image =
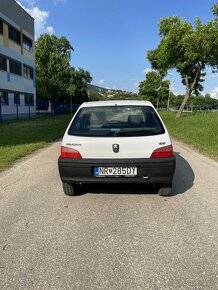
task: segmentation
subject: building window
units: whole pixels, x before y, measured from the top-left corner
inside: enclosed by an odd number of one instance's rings
[[[14,27],[9,26],[9,39],[13,40],[14,41],[19,44],[21,44],[20,38],[21,40],[20,33],[20,32],[13,28]]]
[[[3,34],[3,22],[0,18],[0,34],[4,35]]]
[[[14,104],[16,105],[20,105],[20,94],[18,93],[14,93]]]
[[[13,60],[11,60],[9,61],[10,65],[10,72],[14,74],[20,75],[21,77],[21,63]]]
[[[29,79],[33,79],[33,69],[25,65],[24,66],[24,77]]]
[[[8,71],[7,70],[7,59],[4,57],[0,55],[0,70]]]
[[[23,48],[24,48],[29,51],[32,52],[33,50],[33,44],[32,40],[27,37],[24,35],[23,36]]]
[[[5,92],[0,91],[0,101],[1,105],[8,105],[8,94],[9,93]]]
[[[30,94],[26,94],[24,98],[25,102],[25,106],[34,106],[34,96]]]

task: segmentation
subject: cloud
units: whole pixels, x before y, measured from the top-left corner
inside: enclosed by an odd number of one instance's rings
[[[55,5],[60,3],[64,3],[68,0],[53,0],[53,2]]]
[[[176,96],[181,95],[181,93],[176,90],[171,90],[172,93]]]
[[[25,4],[31,7],[33,7],[35,4],[36,0],[25,0],[21,1],[27,3]],[[17,0],[16,1],[18,2]],[[19,4],[20,4],[21,3],[19,3]],[[23,7],[23,6],[22,5],[22,7]]]
[[[212,78],[214,78],[214,79],[218,77],[218,73],[212,73]]]
[[[136,87],[138,88],[139,86],[139,82],[136,82],[131,86]]]
[[[149,68],[145,68],[143,71],[144,74],[148,74],[146,73],[154,71],[153,69]]]
[[[34,0],[25,0],[29,7],[30,8],[28,8],[24,6],[18,1],[17,2],[20,6],[28,12],[35,20],[35,39],[37,39],[40,35],[45,33],[52,34],[54,33],[54,30],[52,26],[47,26],[47,20],[49,16],[49,12],[48,11],[44,11],[39,8],[36,6],[34,6],[35,2]]]
[[[38,7],[34,7],[32,8],[27,8],[26,10],[35,20],[35,38],[37,39],[40,35],[41,34],[46,33],[53,34],[54,32],[54,30],[52,26],[47,26],[47,19],[49,16],[49,12],[40,10]]]
[[[182,94],[178,91],[177,91],[175,87],[171,86],[170,89],[173,94],[177,96],[180,95]]]
[[[98,82],[100,84],[104,84],[105,80],[103,79]]]
[[[210,94],[212,98],[217,99],[218,99],[218,87],[216,87]]]
[[[47,28],[46,26],[46,32],[49,34],[54,34],[54,30],[52,26],[48,26]]]

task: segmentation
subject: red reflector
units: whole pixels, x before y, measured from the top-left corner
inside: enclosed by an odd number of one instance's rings
[[[151,158],[168,158],[173,156],[173,149],[172,145],[168,145],[168,146],[161,147],[156,149],[157,150],[154,150],[150,157]]]
[[[70,148],[63,146],[61,146],[61,153],[60,157],[65,158],[81,159],[82,159],[82,157],[80,153],[75,149]]]

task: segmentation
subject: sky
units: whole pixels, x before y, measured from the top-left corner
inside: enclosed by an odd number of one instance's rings
[[[89,71],[93,79],[92,83],[96,85],[108,88],[125,90],[133,92],[138,92],[138,84],[145,79],[145,73],[150,70],[150,64],[146,58],[146,54],[147,50],[156,48],[160,39],[158,35],[158,23],[161,18],[174,15],[184,18],[193,23],[195,19],[198,15],[205,23],[213,18],[210,9],[218,0],[120,0],[19,0],[18,2],[35,18],[35,35],[36,39],[43,33],[54,33],[57,37],[65,36],[70,42],[74,49],[72,54],[71,65],[75,67],[81,67]],[[208,68],[203,93],[210,93],[211,96],[218,99],[218,74],[214,74]],[[171,80],[171,90],[176,94],[185,94],[185,88],[181,83],[181,79],[175,70],[171,70],[165,78]]]

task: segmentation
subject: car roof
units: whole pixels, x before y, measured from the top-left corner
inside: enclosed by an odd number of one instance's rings
[[[111,100],[107,101],[99,101],[87,102],[83,103],[80,107],[92,107],[113,106],[149,106],[153,107],[153,106],[150,101],[134,100]]]

